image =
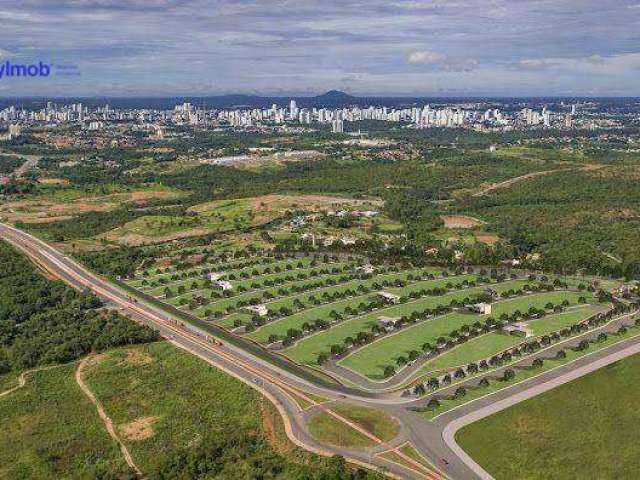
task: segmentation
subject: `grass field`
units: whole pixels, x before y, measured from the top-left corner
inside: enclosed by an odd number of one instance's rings
[[[305,338],[300,341],[290,348],[285,350],[286,355],[298,362],[309,364],[313,364],[316,360],[319,353],[329,351],[332,344],[341,344],[345,338],[356,335],[361,331],[370,329],[381,315],[390,316],[397,316],[408,315],[417,310],[431,309],[441,305],[447,305],[453,300],[460,300],[483,292],[486,287],[477,287],[460,290],[440,296],[422,298],[403,304],[396,305],[348,320],[326,331]],[[492,287],[499,292],[519,287],[528,282],[524,280],[514,280],[498,284],[493,284]],[[456,328],[452,327],[447,333]]]
[[[579,358],[593,353],[598,350],[615,344],[626,339],[636,338],[640,335],[640,331],[639,327],[631,325],[626,332],[609,334],[605,340],[591,346],[586,350],[565,349],[566,358],[560,359],[554,356],[545,358],[542,367],[534,368],[525,368],[516,370],[516,374],[515,379],[509,382],[504,382],[500,380],[491,381],[489,386],[483,387],[472,387],[468,388],[465,397],[441,399],[440,404],[437,408],[424,410],[421,413],[425,418],[430,419],[452,409],[478,398],[485,396],[509,386],[571,362]],[[518,361],[517,358],[512,361]]]
[[[397,421],[384,412],[375,409],[350,405],[339,405],[331,408],[337,413],[364,428],[377,437],[384,441],[390,441],[398,435],[399,429],[399,425]]]
[[[361,302],[376,294],[372,292],[364,294],[350,297],[330,303],[309,308],[301,312],[291,315],[270,323],[250,334],[249,338],[262,343],[266,342],[271,334],[283,335],[290,328],[300,328],[302,324],[319,318],[324,319],[328,318],[331,311],[343,312],[346,307],[350,306],[355,307]],[[334,291],[343,291],[350,288],[355,289],[360,284],[371,287],[373,283],[379,283],[385,280],[406,279],[408,272],[394,273],[386,275],[379,275],[368,281],[360,282],[356,282],[339,287]],[[403,288],[404,291],[411,291],[416,290],[412,283]],[[451,277],[451,282],[456,283],[456,277]],[[432,282],[440,283],[440,280],[433,280]]]
[[[326,413],[322,412],[312,417],[309,423],[309,427],[312,435],[321,441],[335,445],[347,447],[369,447],[375,445],[374,441]],[[399,425],[397,421],[384,412],[374,409],[343,404],[332,407],[333,411],[368,431],[383,441],[389,441],[396,437],[399,431]]]
[[[384,367],[389,364],[395,365],[396,359],[400,356],[406,356],[410,350],[421,351],[421,346],[425,343],[435,344],[437,339],[442,336],[447,337],[451,331],[465,325],[470,325],[478,321],[482,323],[488,316],[454,313],[432,320],[428,320],[402,330],[396,334],[390,335],[370,344],[339,361],[340,365],[351,369],[374,380],[383,379]],[[430,369],[444,368],[445,365],[462,365],[494,354],[522,341],[506,335],[491,333],[472,340],[444,354],[428,363]],[[511,314],[516,310],[526,312],[531,306],[542,308],[549,302],[556,304],[566,299],[575,302],[578,295],[574,292],[545,292],[501,301],[493,304],[492,316],[498,316],[503,313]],[[547,317],[536,322],[550,321],[553,326],[576,319],[574,323],[589,315],[589,307],[560,319]],[[546,327],[538,326],[541,331]]]
[[[422,373],[448,369],[461,366],[489,357],[521,343],[524,339],[496,332],[493,332],[473,339],[446,352],[425,364],[421,370]],[[541,319],[535,320],[528,323],[529,327],[536,336],[554,332],[577,323],[595,313],[597,309],[591,306],[583,306],[569,312],[546,316]]]
[[[496,332],[491,332],[468,341],[442,354],[425,364],[420,370],[422,372],[429,372],[437,370],[442,370],[469,364],[470,362],[489,357],[497,353],[505,350],[522,342],[524,340],[518,337]]]
[[[376,444],[373,440],[353,429],[326,413],[322,412],[312,417],[307,424],[311,435],[320,441],[328,444],[350,448],[362,448],[371,447]]]
[[[147,346],[113,351],[86,373],[87,382],[101,401],[127,443],[134,458],[144,472],[158,471],[165,467],[164,463],[178,452],[208,439],[225,438],[229,431],[248,435],[261,429],[260,405],[261,397],[254,391],[196,358],[165,343],[158,343]]]
[[[395,359],[401,355],[405,355],[412,350],[421,351],[421,346],[427,342],[434,344],[440,336],[446,336],[453,330],[473,323],[480,317],[472,314],[467,315],[457,313],[453,313],[429,320],[401,330],[396,334],[387,336],[364,347],[339,361],[340,365],[355,371],[372,379],[379,380],[384,378],[383,372],[386,365],[391,364],[395,365]]]
[[[93,406],[79,389],[74,379],[75,363],[61,367],[34,373],[27,377],[27,383],[24,387],[0,399],[0,478],[11,479],[94,478],[128,478],[131,474],[116,445],[108,435]]]
[[[165,343],[159,343],[116,349],[96,356],[85,369],[85,380],[112,420],[116,431],[147,478],[153,480],[176,478],[207,478],[224,480],[314,478],[331,473],[339,478],[351,478],[346,469],[337,470],[330,459],[321,458],[295,447],[288,440],[280,417],[274,407],[254,390],[193,356]],[[127,480],[135,478],[128,468],[117,445],[109,436],[96,410],[76,384],[74,374],[78,364],[74,363],[31,374],[28,378],[26,386],[0,399],[0,479],[84,479]],[[0,386],[14,386],[15,375],[0,376]]]
[[[562,303],[562,301],[567,300],[572,304],[577,304],[579,297],[585,297],[588,301],[593,295],[587,292],[555,291],[551,292],[540,293],[504,300],[497,302],[492,305],[492,316],[497,317],[504,313],[508,314],[518,310],[524,314],[532,307],[539,309],[544,308],[547,303],[552,303],[555,305]]]
[[[548,315],[542,318],[528,322],[528,326],[531,330],[533,334],[537,336],[546,334],[560,330],[569,327],[586,319],[598,312],[600,309],[590,305],[581,306],[559,314]]]
[[[640,376],[640,355],[635,355],[503,411],[464,428],[457,434],[457,442],[496,479],[526,478],[533,479],[566,478],[635,479],[640,471],[640,445],[637,441],[637,433],[640,429],[640,384],[634,380]]]

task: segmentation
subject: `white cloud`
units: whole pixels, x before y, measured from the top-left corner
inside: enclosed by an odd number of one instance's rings
[[[519,65],[527,69],[540,69],[549,66],[549,61],[542,59],[524,59],[519,61]]]
[[[445,59],[445,56],[439,53],[432,51],[428,50],[412,51],[407,57],[407,62],[414,65],[421,64],[435,64],[439,63]]]

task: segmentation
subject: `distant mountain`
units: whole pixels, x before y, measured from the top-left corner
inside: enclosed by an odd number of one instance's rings
[[[362,100],[358,97],[353,96],[341,91],[335,90],[331,90],[323,94],[314,97],[299,99],[301,103],[306,103],[310,101],[317,105],[334,106],[343,106],[357,104]]]
[[[339,108],[353,106],[367,107],[373,105],[382,105],[403,108],[418,105],[448,103],[453,101],[478,102],[494,102],[503,109],[509,104],[515,111],[525,106],[545,105],[551,107],[560,102],[571,103],[582,100],[569,97],[498,98],[484,97],[414,97],[354,96],[338,90],[331,90],[316,96],[266,96],[238,94],[211,96],[125,97],[26,97],[20,98],[0,96],[0,109],[13,105],[29,108],[43,108],[48,100],[60,104],[81,102],[90,107],[109,105],[116,108],[138,108],[169,109],[184,102],[189,102],[195,106],[207,108],[269,108],[274,104],[287,108],[291,99],[295,100],[299,107],[311,108],[316,107]],[[615,98],[592,98],[602,104],[627,111],[629,102],[635,103],[639,99]]]

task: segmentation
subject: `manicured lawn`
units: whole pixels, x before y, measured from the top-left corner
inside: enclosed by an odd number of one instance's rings
[[[368,328],[375,323],[380,315],[400,315],[409,314],[417,309],[432,308],[437,305],[448,304],[454,298],[462,299],[472,294],[481,292],[484,287],[478,287],[463,290],[439,297],[429,297],[384,309],[346,321],[319,334],[302,340],[299,345],[310,341],[316,342],[318,337],[330,338],[329,346],[337,342],[332,338],[345,338]],[[271,334],[284,335],[289,328],[300,328],[303,323],[315,320],[319,318],[328,320],[332,309],[341,314],[347,306],[357,307],[360,302],[365,301],[370,297],[375,296],[375,291],[367,294],[338,301],[330,304],[324,305],[298,313],[266,325],[248,336],[253,340],[260,342],[266,342]],[[410,284],[395,293],[405,294],[417,290],[414,285]],[[440,285],[441,279],[419,282],[425,288],[429,288],[429,284]],[[446,280],[454,284],[459,283],[459,277],[450,277]],[[296,345],[287,352],[295,351]],[[317,353],[311,355],[314,361]],[[343,336],[342,331],[350,331]],[[390,289],[384,288],[385,291]]]
[[[460,290],[441,296],[427,297],[403,304],[393,306],[351,319],[320,333],[303,339],[290,348],[285,350],[286,354],[295,361],[308,364],[314,364],[319,353],[328,352],[332,344],[342,344],[347,337],[357,335],[360,331],[369,330],[377,321],[380,316],[397,316],[408,315],[417,310],[431,309],[441,305],[448,305],[453,299],[461,300],[479,293],[484,292],[485,286]],[[518,288],[528,282],[524,280],[515,280],[491,285],[497,292]],[[448,332],[458,327],[452,327]],[[479,315],[478,320],[483,319]],[[378,358],[379,362],[384,360]],[[426,341],[425,339],[420,345]]]
[[[383,371],[385,366],[391,364],[396,367],[396,359],[401,355],[406,356],[410,350],[422,351],[421,346],[427,342],[434,344],[439,336],[446,336],[453,330],[465,325],[471,324],[482,318],[478,315],[453,313],[430,320],[426,320],[414,326],[401,330],[396,334],[387,336],[364,347],[341,360],[339,364],[375,380],[383,379]]]
[[[341,360],[340,364],[373,379],[381,379],[385,365],[391,364],[395,366],[396,359],[402,355],[406,356],[410,350],[421,351],[421,345],[427,342],[432,344],[441,336],[447,336],[453,330],[478,321],[482,322],[487,316],[452,314],[439,319],[423,322],[403,330],[397,334],[388,336],[363,348]],[[510,336],[493,333],[473,340],[429,362],[430,370],[465,364],[501,351],[522,341]],[[548,302],[559,303],[566,298],[577,301],[576,293],[572,292],[546,292],[527,296],[505,300],[494,303],[492,315],[497,316],[503,313],[511,313],[518,309],[524,312],[532,306],[542,309]],[[510,289],[501,284],[499,290]]]
[[[640,355],[635,355],[479,421],[462,429],[457,436],[458,443],[496,479],[570,479],[635,479],[640,471],[640,444],[637,437],[640,430],[640,383],[634,380],[640,377]]]
[[[566,299],[572,304],[577,304],[580,297],[584,297],[588,300],[593,296],[588,292],[554,291],[550,292],[539,293],[503,300],[496,302],[492,305],[492,316],[497,318],[504,313],[512,313],[517,310],[525,314],[531,307],[540,308],[544,308],[547,303],[559,304]]]
[[[427,289],[440,288],[445,288],[446,285],[450,283],[454,285],[460,284],[466,280],[469,282],[474,281],[478,278],[478,275],[466,275],[454,276],[432,280],[425,280],[412,284],[410,289],[405,287],[401,288],[384,288],[383,290],[399,295],[403,295],[410,291],[420,290],[423,288]]]
[[[424,373],[437,370],[450,369],[454,367],[466,365],[472,362],[489,357],[499,352],[503,351],[524,341],[523,338],[496,332],[492,332],[472,339],[448,351],[428,362],[424,366],[420,371]]]
[[[567,357],[563,359],[551,358],[545,358],[542,367],[536,368],[527,368],[515,370],[516,375],[514,380],[506,382],[493,379],[487,387],[468,387],[466,396],[458,398],[449,398],[440,400],[441,405],[434,409],[426,409],[420,413],[427,419],[431,419],[460,405],[500,390],[513,384],[541,374],[542,373],[573,361],[583,356],[591,354],[599,349],[608,347],[628,338],[639,338],[640,328],[631,325],[625,333],[619,333],[609,334],[606,340],[591,344],[587,350],[582,350],[564,349]],[[426,381],[429,376],[424,376],[421,381]],[[512,361],[517,362],[517,358]]]
[[[598,308],[590,305],[586,305],[558,314],[548,315],[540,319],[529,321],[528,326],[536,336],[550,333],[569,327],[582,321],[597,313]]]

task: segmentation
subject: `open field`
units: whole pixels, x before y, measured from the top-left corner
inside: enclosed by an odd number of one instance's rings
[[[49,223],[73,218],[82,213],[112,211],[123,205],[132,205],[141,207],[151,200],[178,198],[184,194],[177,190],[161,186],[151,186],[147,188],[128,191],[115,188],[113,193],[103,193],[109,190],[106,186],[102,192],[98,191],[74,189],[70,188],[66,189],[54,190],[48,195],[43,194],[38,197],[32,199],[11,201],[0,204],[0,216],[13,223],[17,222],[30,223]]]
[[[466,427],[457,433],[457,441],[469,454],[497,479],[524,478],[537,479],[560,478],[635,478],[640,468],[640,453],[636,433],[640,429],[639,384],[632,380],[640,376],[640,356],[635,355],[509,408]]]
[[[193,356],[163,342],[112,350],[94,357],[84,370],[84,380],[113,422],[116,434],[124,443],[147,479],[202,477],[241,480],[248,478],[270,478],[276,480],[307,478],[325,471],[335,472],[329,460],[302,451],[289,442],[279,415],[269,402],[252,389]],[[80,389],[74,377],[77,362],[29,374],[25,386],[0,399],[0,478],[13,479],[90,478],[127,479],[136,477],[127,466],[117,445],[109,436],[95,408]],[[390,418],[376,415],[373,425],[381,435],[394,434],[395,423]],[[0,386],[14,386],[15,375],[0,376]],[[350,478],[346,470],[338,472],[339,478]]]
[[[308,423],[310,433],[319,441],[338,446],[350,448],[362,448],[371,447],[375,445],[374,441],[343,423],[339,421],[327,413],[321,412],[311,418]]]
[[[24,387],[0,399],[0,478],[12,479],[23,478],[43,479],[50,478],[126,478],[131,474],[116,444],[112,442],[94,408],[77,386],[74,380],[75,363],[64,366],[31,374]]]

